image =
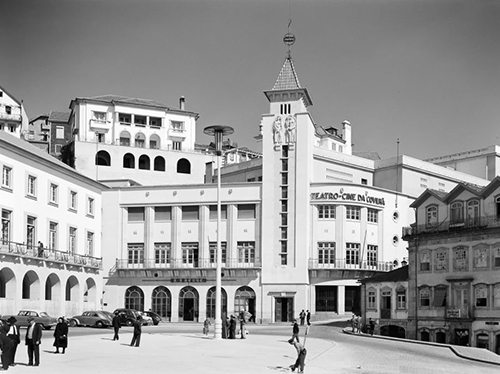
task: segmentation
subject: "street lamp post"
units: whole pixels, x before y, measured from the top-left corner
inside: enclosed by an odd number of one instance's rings
[[[221,240],[220,236],[221,216],[221,197],[220,199],[221,182],[220,159],[222,155],[222,142],[223,136],[232,134],[235,130],[231,127],[222,125],[215,125],[204,128],[204,133],[208,135],[214,136],[215,142],[215,147],[217,159],[217,230],[216,269],[216,303],[214,328],[215,332],[214,339],[222,339],[222,320],[221,316],[222,312],[222,295],[221,291],[222,287],[222,276],[221,272],[222,266]]]

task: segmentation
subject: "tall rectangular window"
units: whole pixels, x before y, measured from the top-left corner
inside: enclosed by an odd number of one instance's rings
[[[440,250],[436,252],[435,270],[438,271],[438,270],[447,271],[448,269],[448,254],[447,250]]]
[[[378,221],[378,211],[374,209],[370,209],[370,207],[367,212],[367,221],[373,223],[377,223]]]
[[[360,244],[358,243],[346,243],[346,264],[351,265],[355,265],[359,264],[359,258]]]
[[[70,227],[69,230],[69,236],[68,251],[71,255],[72,254],[76,253],[77,247],[76,249],[77,243],[77,229],[73,227]]]
[[[211,242],[209,243],[210,257],[210,263],[216,263],[217,257],[216,259],[217,249],[217,242]],[[222,263],[226,263],[227,255],[227,243],[225,242],[221,242],[221,251]]]
[[[367,245],[367,265],[370,266],[377,266],[378,260],[378,246],[376,245]]]
[[[26,232],[27,236],[26,237],[26,243],[28,247],[30,247],[35,246],[36,228],[36,218],[31,216],[27,216],[27,223]]]
[[[72,210],[77,210],[77,192],[75,191],[70,191],[69,204],[69,208]]]
[[[423,288],[419,290],[420,307],[429,307],[430,305],[430,289],[428,288]]]
[[[37,179],[35,176],[29,175],[28,174],[27,187],[27,194],[31,196],[36,196],[36,185]]]
[[[185,221],[192,221],[199,220],[199,207],[197,206],[182,206],[182,220]]]
[[[424,272],[426,271],[430,271],[430,254],[427,252],[425,252],[420,254],[420,271]]]
[[[175,150],[181,151],[182,149],[182,142],[178,141],[172,141],[172,149]]]
[[[336,260],[335,251],[335,243],[333,242],[319,242],[318,245],[318,263],[321,264],[335,264],[335,258]]]
[[[128,210],[128,222],[144,222],[145,220],[145,212],[144,207],[129,207]]]
[[[130,243],[127,245],[128,255],[128,263],[131,264],[143,264],[144,262],[144,243]]]
[[[238,253],[238,262],[241,263],[253,263],[255,260],[255,242],[239,242],[237,243]]]
[[[406,309],[406,290],[400,289],[401,290],[397,290],[397,295],[396,293],[397,301],[397,309]]]
[[[335,210],[336,206],[334,205],[329,204],[325,205],[318,205],[318,218],[321,219],[335,219]]]
[[[186,264],[193,265],[193,267],[197,267],[198,265],[198,243],[182,243],[182,260],[183,264]]]
[[[12,168],[8,167],[4,165],[3,167],[2,176],[2,187],[12,188]]]
[[[238,219],[255,219],[256,217],[256,208],[255,204],[239,204],[238,207]]]
[[[171,219],[171,207],[155,207],[155,221],[170,221]]]
[[[427,217],[426,218],[426,226],[429,227],[436,227],[438,224],[438,210],[437,206],[430,206],[426,208]]]
[[[463,271],[468,270],[468,249],[466,248],[458,248],[454,249],[454,270],[458,270],[460,271],[465,270]]]
[[[171,243],[156,243],[154,244],[155,248],[155,263],[158,264],[168,264],[170,263],[171,255]]]
[[[217,220],[217,205],[210,205],[209,208],[209,220]],[[227,218],[227,205],[221,205],[221,219],[226,220]]]
[[[360,208],[355,206],[346,206],[346,219],[355,220],[360,220]]]
[[[49,202],[56,204],[58,203],[58,187],[56,184],[52,183],[51,182],[49,189]]]
[[[122,124],[126,125],[130,125],[132,121],[132,117],[131,114],[121,113],[119,113],[119,122]]]
[[[58,224],[55,222],[50,222],[49,225],[49,240],[48,247],[51,249],[57,249],[57,240],[58,234],[57,236],[58,230]]]
[[[94,199],[89,197],[87,203],[87,214],[93,216],[94,214]]]
[[[56,126],[56,139],[64,139],[64,126]]]
[[[367,294],[367,308],[370,309],[376,309],[376,292],[373,290],[369,290]]]
[[[91,256],[93,256],[94,252],[94,233],[92,232],[87,232],[87,241],[86,255]]]
[[[1,236],[2,244],[6,244],[10,241],[11,225],[11,211],[4,209],[2,209],[1,224]]]

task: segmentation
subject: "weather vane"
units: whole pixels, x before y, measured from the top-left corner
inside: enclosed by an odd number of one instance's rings
[[[290,2],[292,1],[289,1],[289,16],[288,31],[285,35],[283,39],[283,41],[288,47],[288,57],[289,59],[291,55],[290,48],[295,42],[296,39],[294,34],[290,32],[290,27],[292,22],[291,15],[291,6]]]

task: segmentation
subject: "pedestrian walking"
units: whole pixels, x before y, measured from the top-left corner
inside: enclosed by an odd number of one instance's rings
[[[310,322],[311,314],[309,310],[308,309],[306,312],[306,321],[308,326],[312,324]]]
[[[236,326],[237,324],[236,319],[234,315],[231,315],[230,321],[229,334],[229,339],[235,339],[236,333]]]
[[[296,319],[294,319],[292,331],[292,338],[288,341],[293,343],[293,342],[295,339],[298,343],[299,341],[299,326]]]
[[[305,362],[306,354],[307,356],[307,351],[305,347],[301,344],[298,342],[296,342],[289,340],[289,343],[295,347],[297,352],[297,357],[296,361],[292,366],[291,364],[290,368],[293,373],[295,369],[299,369],[297,373],[304,373]]]
[[[209,334],[210,326],[211,324],[209,319],[207,318],[204,322],[203,329],[203,333],[204,335],[208,335]]]
[[[356,323],[356,317],[353,313],[351,320],[352,333],[355,333]]]
[[[7,321],[9,328],[9,330],[7,334],[7,337],[11,339],[13,343],[13,346],[11,350],[10,366],[15,366],[15,357],[17,349],[18,344],[19,346],[20,340],[20,332],[19,328],[16,324],[17,320],[14,316],[11,316]]]
[[[370,335],[374,336],[373,335],[375,327],[375,321],[371,318],[369,318],[369,322],[368,323]]]
[[[53,334],[54,338],[54,342],[53,344],[56,348],[55,354],[61,353],[59,351],[60,347],[62,350],[62,354],[65,354],[65,351],[67,347],[68,341],[68,326],[63,317],[59,317],[58,322],[56,326]]]
[[[241,339],[246,339],[245,327],[246,323],[245,311],[240,311],[239,318],[240,323],[240,327]]]
[[[2,366],[3,370],[8,370],[11,363],[12,351],[14,344],[12,340],[7,336],[9,329],[8,325],[2,321],[0,324],[0,344],[1,354]]]
[[[302,310],[299,315],[300,321],[300,325],[303,326],[304,324],[305,319],[306,315],[304,311],[305,310]]]
[[[357,317],[356,315],[355,324],[355,333],[359,334],[360,333],[361,333],[362,324],[361,321],[359,314]]]
[[[119,313],[118,311],[115,311],[112,321],[112,325],[114,330],[114,336],[112,340],[115,341],[115,340],[119,340],[119,330],[121,327],[121,323]]]
[[[29,317],[28,320],[29,325],[27,329],[25,341],[27,346],[28,356],[28,366],[39,366],[40,362],[40,347],[42,336],[42,328],[40,324],[35,322],[34,317]]]
[[[134,329],[133,333],[133,337],[130,346],[132,346],[139,347],[141,338],[142,330],[142,317],[137,315],[137,319],[133,322]]]

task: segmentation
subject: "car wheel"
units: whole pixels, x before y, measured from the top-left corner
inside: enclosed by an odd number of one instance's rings
[[[71,320],[69,324],[71,328],[72,327],[76,327],[78,324],[76,320]]]
[[[104,324],[103,323],[102,321],[97,321],[96,323],[96,327],[98,328],[102,328]]]
[[[128,326],[132,326],[133,325],[133,321],[129,319],[129,320],[126,321],[126,325]]]

